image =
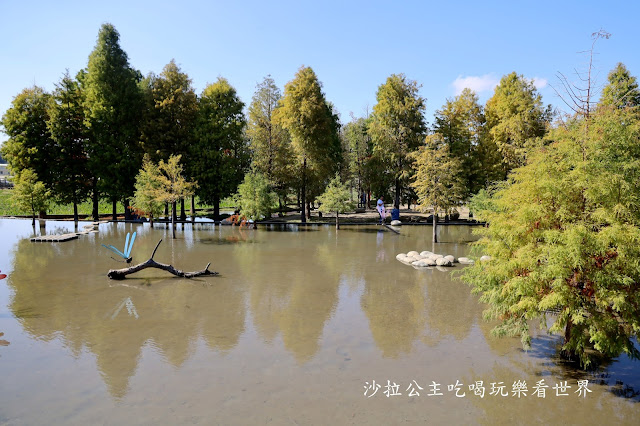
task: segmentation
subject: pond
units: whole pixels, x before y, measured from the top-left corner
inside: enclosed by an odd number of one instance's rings
[[[31,243],[31,221],[0,219],[0,270],[9,276],[0,282],[0,339],[11,344],[0,346],[0,424],[393,424],[410,422],[488,424],[568,423],[575,424],[636,424],[640,411],[640,363],[621,357],[595,372],[579,372],[554,357],[558,338],[542,333],[534,338],[532,351],[524,352],[518,338],[492,338],[492,324],[482,319],[483,304],[449,271],[463,268],[417,270],[395,260],[396,253],[432,249],[430,226],[404,226],[400,236],[373,226],[346,227],[337,232],[332,226],[278,227],[249,230],[203,224],[179,226],[175,241],[164,225],[151,229],[148,224],[101,224],[98,232],[65,243]],[[187,271],[202,270],[209,261],[219,276],[183,280],[158,269],[147,269],[118,282],[107,279],[106,271],[124,267],[100,244],[124,245],[126,232],[138,232],[133,249],[134,264],[146,260],[162,237],[155,259]],[[437,252],[461,257],[470,253],[466,242],[473,239],[470,226],[440,227]],[[73,222],[47,222],[46,233],[62,233],[73,229]],[[588,380],[587,391],[581,390],[578,380]]]

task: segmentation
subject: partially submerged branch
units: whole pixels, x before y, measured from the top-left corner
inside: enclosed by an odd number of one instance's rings
[[[153,258],[162,240],[162,238],[156,246],[150,258],[144,262],[130,267],[116,270],[110,270],[107,275],[111,279],[120,280],[124,279],[127,275],[132,274],[147,268],[155,268],[164,270],[174,275],[185,278],[191,278],[204,275],[218,275],[217,272],[209,270],[210,263],[206,266],[204,270],[189,272],[185,272],[176,268],[171,265],[156,262]]]

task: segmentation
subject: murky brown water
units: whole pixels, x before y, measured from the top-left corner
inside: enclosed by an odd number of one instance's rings
[[[29,242],[30,221],[0,220],[0,270],[9,276],[0,282],[0,331],[10,346],[0,346],[0,424],[397,424],[401,423],[460,424],[637,424],[640,413],[640,363],[621,357],[597,373],[581,373],[562,366],[554,357],[555,338],[543,335],[535,339],[533,351],[522,352],[519,339],[497,339],[490,336],[492,324],[482,321],[482,307],[467,286],[440,270],[416,270],[395,260],[396,253],[430,249],[431,227],[404,227],[400,236],[371,227],[351,227],[337,232],[330,226],[301,229],[244,231],[229,227],[186,226],[173,241],[163,227],[152,231],[147,225],[100,225],[100,233],[57,244]],[[145,261],[160,238],[164,238],[155,259],[186,270],[199,270],[209,262],[222,275],[185,281],[158,270],[146,270],[118,283],[105,278],[108,269],[121,267],[100,244],[124,245],[124,235],[134,229],[139,233],[133,249],[134,262]],[[460,256],[469,253],[464,241],[472,238],[468,227],[442,227],[437,251]],[[508,396],[490,395],[492,383],[503,382]],[[545,399],[534,395],[534,385],[542,379],[547,386]],[[48,222],[47,232],[61,232],[73,224]],[[516,381],[526,381],[527,396],[513,394]],[[575,392],[581,379],[590,380],[585,398]],[[484,398],[468,387],[483,380]],[[558,383],[568,381],[566,396],[556,396]],[[394,382],[400,395],[392,395]]]

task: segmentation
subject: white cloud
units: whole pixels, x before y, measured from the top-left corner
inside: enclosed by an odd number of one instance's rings
[[[547,79],[538,77],[534,77],[533,79],[533,83],[537,90],[538,88],[538,90],[542,89],[547,86],[548,82]]]
[[[468,88],[479,94],[479,93],[492,90],[499,83],[499,79],[492,74],[487,74],[480,76],[468,76],[466,77],[458,76],[452,84],[455,90],[455,96],[460,95],[464,88]]]

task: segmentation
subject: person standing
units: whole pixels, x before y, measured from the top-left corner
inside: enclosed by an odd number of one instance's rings
[[[376,209],[378,212],[380,216],[380,224],[383,224],[385,220],[386,216],[386,212],[382,195],[379,200],[378,198]]]

